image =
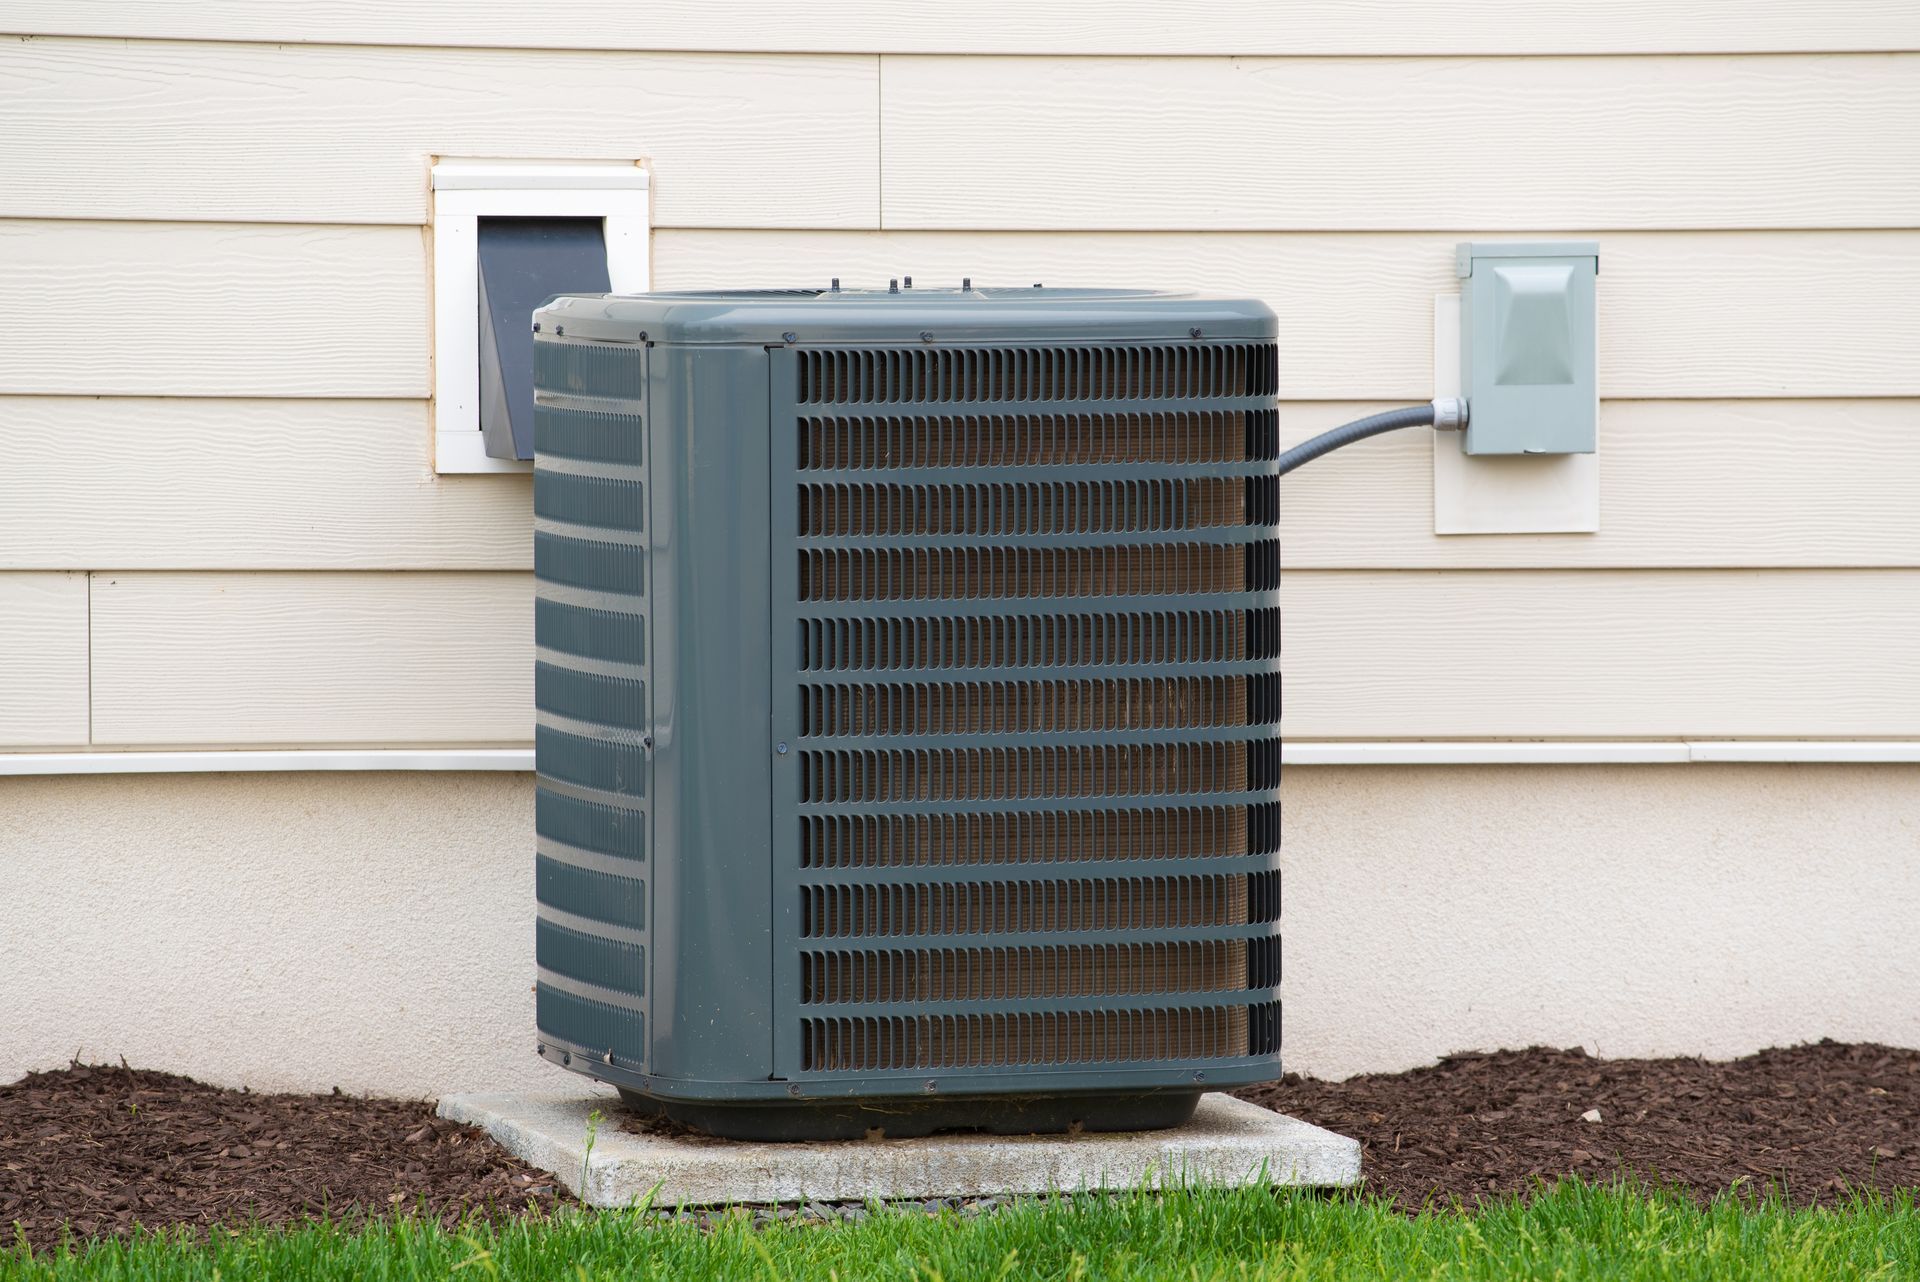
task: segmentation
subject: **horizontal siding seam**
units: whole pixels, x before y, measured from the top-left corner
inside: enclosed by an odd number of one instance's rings
[[[219,45],[328,50],[458,51],[501,55],[562,53],[652,57],[798,59],[852,58],[1025,60],[1032,61],[1225,62],[1265,61],[1350,62],[1532,60],[1617,60],[1621,59],[1851,57],[1899,56],[1920,53],[1920,44],[1833,46],[1817,44],[1774,49],[1726,48],[1667,49],[1375,51],[1371,50],[1267,52],[1225,47],[1213,52],[1111,52],[1076,50],[1007,50],[989,46],[945,49],[904,48],[880,43],[837,46],[741,47],[737,45],[675,44],[671,46],[450,42],[369,39],[198,35],[113,34],[46,29],[0,30],[0,38],[128,45]]]

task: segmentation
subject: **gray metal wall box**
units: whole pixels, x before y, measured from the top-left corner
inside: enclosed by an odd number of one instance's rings
[[[901,289],[565,297],[536,313],[535,472],[538,1045],[548,1059],[618,1086],[631,1103],[725,1135],[782,1138],[974,1127],[1008,1131],[1172,1125],[1190,1115],[1198,1095],[1279,1075],[1279,578],[1275,316],[1259,302],[1144,290]]]
[[[1470,455],[1566,454],[1595,452],[1597,439],[1596,329],[1595,306],[1599,248],[1595,241],[1563,242],[1471,242],[1457,246],[1457,275],[1462,279],[1461,322],[1462,393],[1471,411],[1462,446]]]

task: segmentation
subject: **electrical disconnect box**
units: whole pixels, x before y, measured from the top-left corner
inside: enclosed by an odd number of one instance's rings
[[[1468,455],[1549,455],[1594,453],[1597,439],[1596,327],[1597,241],[1563,242],[1469,242],[1457,246],[1457,274],[1461,279],[1461,393],[1472,406],[1462,445]]]

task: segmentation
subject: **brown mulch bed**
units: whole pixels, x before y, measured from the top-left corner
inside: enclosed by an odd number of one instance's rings
[[[1728,1190],[1777,1188],[1796,1202],[1832,1202],[1852,1189],[1920,1187],[1920,1051],[1824,1041],[1717,1063],[1686,1059],[1604,1060],[1573,1050],[1536,1049],[1450,1057],[1432,1068],[1328,1082],[1289,1076],[1281,1082],[1240,1092],[1243,1097],[1362,1140],[1367,1191],[1393,1196],[1404,1206],[1531,1190],[1536,1182],[1574,1173],[1594,1181],[1625,1173],[1706,1196]]]
[[[470,1211],[519,1211],[552,1205],[558,1196],[551,1176],[514,1160],[477,1130],[434,1117],[429,1103],[328,1095],[256,1094],[210,1087],[176,1075],[120,1067],[76,1065],[65,1071],[36,1073],[0,1088],[0,1245],[12,1243],[15,1221],[38,1248],[56,1243],[66,1223],[76,1238],[126,1231],[136,1221],[148,1227],[288,1222],[328,1214],[338,1220],[405,1207],[451,1223]]]
[[[1367,1189],[1409,1205],[1529,1190],[1564,1174],[1601,1180],[1624,1172],[1708,1195],[1731,1189],[1780,1188],[1797,1202],[1834,1200],[1854,1188],[1920,1187],[1920,1051],[1821,1042],[1716,1064],[1695,1060],[1602,1060],[1551,1049],[1454,1056],[1431,1068],[1331,1082],[1295,1077],[1241,1095],[1362,1140]],[[426,1103],[327,1095],[269,1095],[219,1089],[159,1072],[79,1065],[0,1086],[0,1244],[18,1221],[36,1247],[55,1244],[66,1225],[79,1238],[124,1231],[132,1225],[238,1226],[416,1208],[449,1224],[473,1211],[517,1213],[567,1200],[548,1175],[509,1157],[477,1130],[435,1118]]]

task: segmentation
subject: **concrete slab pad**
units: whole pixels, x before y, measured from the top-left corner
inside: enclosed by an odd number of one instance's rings
[[[1216,1185],[1270,1184],[1323,1187],[1352,1187],[1360,1178],[1359,1142],[1223,1094],[1205,1095],[1191,1124],[1155,1132],[1010,1137],[963,1133],[912,1139],[802,1143],[757,1143],[635,1133],[622,1130],[623,1109],[603,1096],[511,1094],[445,1096],[437,1105],[440,1116],[482,1128],[510,1153],[554,1175],[588,1204],[605,1207],[629,1206],[653,1192],[659,1207],[915,1199],[1131,1188],[1181,1182]]]

